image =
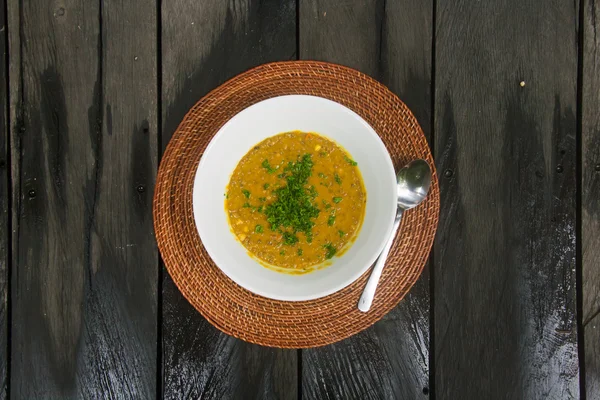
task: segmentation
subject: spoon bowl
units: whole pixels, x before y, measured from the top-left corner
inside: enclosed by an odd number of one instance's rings
[[[401,169],[397,174],[397,185],[398,207],[405,210],[416,207],[425,199],[431,184],[431,170],[428,163],[424,160],[418,159],[413,161]]]

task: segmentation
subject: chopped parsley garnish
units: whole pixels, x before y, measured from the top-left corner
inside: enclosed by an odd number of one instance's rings
[[[321,172],[317,175],[321,178],[325,178],[327,176],[323,173]]]
[[[263,187],[265,190],[269,188],[270,184],[269,183],[265,183],[263,186]]]
[[[343,237],[345,234],[345,232],[341,230],[338,230],[338,233],[340,237]]]
[[[261,213],[262,213],[264,208],[263,205],[260,205],[257,209],[258,212]]]
[[[302,256],[303,254],[303,249],[299,248],[298,248],[297,252],[298,256]]]
[[[266,169],[269,174],[273,174],[276,170],[277,169],[272,167],[267,159],[266,159],[261,163],[262,167]]]
[[[295,234],[285,231],[284,233],[283,231],[283,236],[284,244],[291,246],[292,246],[297,243],[299,239],[298,238]]]
[[[319,215],[319,210],[314,203],[314,195],[316,190],[307,187],[307,182],[312,173],[313,162],[310,154],[306,154],[294,162],[289,162],[285,168],[286,174],[286,185],[278,188],[273,192],[277,197],[275,201],[265,207],[265,214],[272,230],[278,230],[285,234],[284,230],[287,231],[297,239],[295,235],[298,231],[306,234],[307,238],[312,237],[312,229],[315,224],[313,220]]]
[[[224,193],[224,196],[227,200],[229,198],[228,193]]]
[[[250,192],[246,189],[242,189],[242,192],[246,198],[249,198],[250,196]]]
[[[341,202],[342,201],[342,197],[334,197],[333,200],[334,204],[335,202],[336,204]]]
[[[259,201],[264,202],[266,201],[266,198],[265,197],[261,197],[260,196]]]
[[[282,256],[286,255],[285,254],[285,251],[283,250],[281,250],[279,254]]]
[[[351,159],[346,155],[345,154],[345,158],[348,163],[353,166],[357,166],[357,162]]]
[[[243,205],[243,208],[251,208],[252,206],[247,202],[246,201]]]
[[[263,233],[263,229],[262,225],[258,224],[257,226],[256,224],[255,231],[257,233]]]
[[[336,216],[333,214],[331,214],[328,219],[328,222],[327,222],[329,226],[333,226],[335,222]]]
[[[322,246],[326,249],[326,259],[330,259],[335,255],[337,251],[335,247],[330,243],[326,244]]]
[[[334,179],[336,183],[341,184],[342,182],[342,181],[338,174],[337,173],[334,175]]]

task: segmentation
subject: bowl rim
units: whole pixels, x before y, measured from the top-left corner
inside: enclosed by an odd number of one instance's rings
[[[394,185],[396,175],[391,156],[383,141],[371,125],[358,114],[342,104],[320,96],[291,94],[271,97],[253,104],[241,110],[225,122],[210,140],[201,157],[194,175],[194,183],[192,191],[194,224],[204,247],[217,268],[239,286],[257,295],[273,300],[294,302],[314,300],[325,297],[340,291],[353,283],[369,270],[381,253],[393,229],[394,217],[397,211],[397,200],[395,196],[390,198],[390,202],[393,203],[393,212],[390,216],[385,227],[381,227],[385,232],[384,238],[373,253],[368,262],[348,278],[341,280],[338,284],[329,286],[327,290],[308,295],[275,295],[254,287],[245,280],[239,278],[237,274],[226,267],[215,250],[204,241],[203,237],[210,234],[209,230],[203,232],[199,222],[196,198],[198,192],[196,188],[198,181],[198,176],[203,168],[207,168],[207,154],[213,152],[219,141],[225,136],[228,129],[243,114],[264,105],[264,103],[277,101],[286,98],[308,98],[333,104],[352,116],[365,127],[365,131],[375,140],[385,158],[388,170],[394,176]],[[345,149],[340,143],[324,134],[317,132],[319,134],[332,141]],[[253,254],[249,255],[256,263],[261,264]],[[348,253],[344,253],[338,259],[342,259]],[[367,192],[367,202],[369,197]]]

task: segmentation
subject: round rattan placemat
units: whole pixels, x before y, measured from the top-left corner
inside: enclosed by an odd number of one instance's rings
[[[382,138],[397,168],[416,158],[425,158],[434,169],[433,159],[424,135],[414,116],[399,98],[377,81],[353,69],[328,63],[296,61],[266,64],[239,75],[209,93],[190,110],[174,134],[163,156],[158,173],[153,204],[155,234],[166,268],[180,291],[195,308],[217,328],[230,335],[251,342],[272,347],[301,348],[326,345],[348,337],[372,325],[398,304],[417,280],[427,260],[437,227],[439,210],[439,189],[436,174],[426,202],[404,214],[401,226],[382,276],[372,308],[367,314],[357,310],[357,303],[370,271],[345,289],[320,299],[300,302],[288,302],[273,300],[256,295],[237,285],[221,272],[204,249],[195,226],[192,205],[192,196],[195,174],[204,149],[221,126],[237,113],[257,102],[280,95],[303,94],[324,97],[344,105],[362,116]]]

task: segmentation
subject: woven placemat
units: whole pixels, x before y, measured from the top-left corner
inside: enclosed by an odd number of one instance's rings
[[[180,291],[195,308],[216,327],[229,335],[261,345],[288,348],[302,348],[326,345],[348,337],[370,326],[397,305],[417,280],[427,260],[437,227],[439,210],[439,189],[436,174],[426,202],[404,214],[401,226],[382,276],[372,308],[367,314],[357,310],[357,303],[370,271],[345,289],[323,298],[301,302],[287,302],[268,299],[249,292],[232,281],[214,264],[202,244],[194,223],[192,197],[195,174],[204,149],[222,125],[239,112],[257,102],[280,95],[301,94],[318,96],[335,101],[351,109],[367,121],[381,137],[391,156],[396,170],[414,158],[425,158],[434,169],[432,156],[423,133],[414,116],[398,98],[382,84],[355,70],[327,63],[295,61],[262,65],[232,79],[208,94],[190,110],[174,134],[165,152],[158,172],[153,205],[155,234],[166,268]]]

